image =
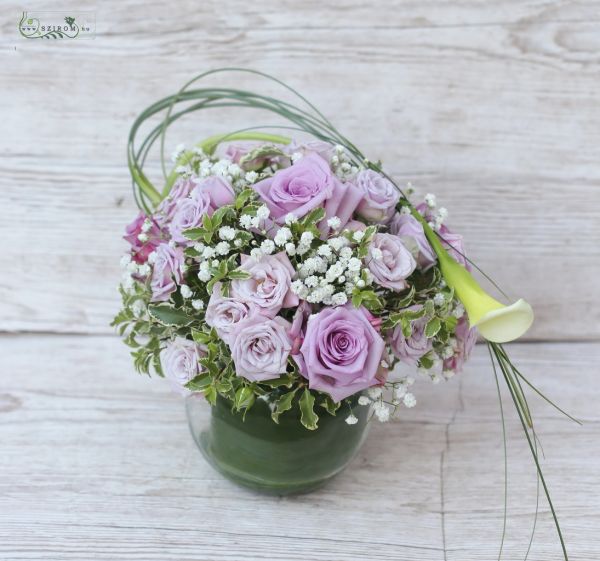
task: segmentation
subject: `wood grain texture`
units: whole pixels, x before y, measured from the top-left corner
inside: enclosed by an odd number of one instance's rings
[[[135,212],[125,160],[125,140],[131,123],[141,108],[174,91],[195,74],[217,66],[248,66],[277,75],[308,96],[372,159],[380,158],[399,180],[413,183],[420,195],[433,191],[450,211],[450,225],[466,235],[468,254],[514,296],[524,296],[535,306],[537,321],[528,339],[562,341],[600,338],[600,308],[595,305],[600,264],[600,89],[600,2],[548,0],[451,1],[392,0],[375,4],[353,0],[325,3],[316,0],[244,1],[78,0],[74,8],[97,11],[96,40],[37,43],[19,38],[16,27],[24,6],[9,0],[0,4],[0,237],[4,259],[0,272],[0,330],[34,333],[0,336],[0,560],[69,560],[320,561],[488,561],[497,557],[502,525],[503,453],[495,386],[484,348],[479,346],[465,374],[437,387],[421,382],[416,389],[418,405],[392,424],[374,426],[367,442],[348,470],[319,492],[280,500],[256,495],[224,481],[202,459],[187,431],[182,405],[162,381],[136,377],[127,353],[107,325],[117,308],[118,259],[125,246],[119,234]],[[544,467],[573,561],[596,561],[600,558],[598,465],[600,454],[598,343],[554,343],[511,346],[518,363],[539,387],[586,423],[578,428],[537,400],[534,411],[546,456]],[[509,413],[509,523],[504,559],[524,558],[535,508],[535,473],[517,420]],[[251,124],[273,124],[269,116],[228,111],[198,115],[174,127],[167,140],[169,147]],[[544,499],[529,560],[560,559],[557,538]],[[243,75],[235,82],[215,78],[214,83],[280,94],[279,90]],[[54,3],[31,0],[26,9],[62,9]],[[150,175],[159,181],[156,153]]]
[[[168,392],[167,383],[134,375],[126,349],[112,336],[17,335],[0,337],[0,558],[7,561],[87,559],[106,560],[283,560],[488,561],[497,557],[502,524],[503,478],[501,432],[495,386],[484,346],[479,346],[465,374],[437,386],[419,380],[414,388],[419,404],[391,424],[375,424],[363,448],[347,470],[320,491],[308,495],[281,499],[256,495],[222,479],[205,463],[187,431],[181,399]],[[600,542],[594,537],[600,520],[597,460],[600,452],[599,388],[596,381],[600,346],[589,344],[517,344],[510,349],[530,379],[586,423],[578,428],[532,397],[539,434],[546,454],[544,467],[573,561],[596,561],[600,555]],[[522,559],[527,546],[535,505],[535,478],[533,465],[512,409],[508,406],[509,474],[509,519],[505,559]],[[531,557],[535,561],[559,559],[558,541],[543,499]],[[585,386],[588,398],[581,400],[581,388]],[[40,362],[32,369],[32,356]]]
[[[97,11],[97,39],[89,41],[38,42],[19,38],[15,26],[22,7],[11,1],[1,5],[0,119],[0,189],[6,201],[0,210],[0,237],[9,267],[0,274],[0,330],[105,334],[117,305],[118,258],[124,247],[119,234],[134,212],[124,154],[126,134],[135,114],[160,96],[168,95],[197,72],[223,65],[246,66],[272,72],[306,94],[373,158],[381,158],[400,181],[412,181],[421,195],[433,191],[450,210],[450,225],[466,235],[469,254],[511,294],[529,299],[538,313],[529,339],[599,339],[600,309],[589,304],[596,298],[594,280],[600,272],[600,185],[598,138],[600,131],[600,2],[390,2],[374,8],[353,0],[325,6],[319,2],[283,2],[275,9],[266,2],[179,2],[174,5],[130,0],[121,2],[79,2],[78,7]],[[195,116],[174,129],[167,141],[170,147],[244,125],[273,123],[271,116],[231,112]],[[263,86],[247,75],[232,85],[248,88]],[[32,2],[28,9],[49,9],[45,2]]]

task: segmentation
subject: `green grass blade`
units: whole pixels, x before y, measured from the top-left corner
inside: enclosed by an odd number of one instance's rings
[[[558,411],[571,420],[575,422],[581,426],[583,422],[569,414],[552,401],[546,396],[525,377],[513,364],[512,368],[519,378],[525,382],[529,387],[543,399]],[[501,351],[505,359],[508,360],[506,353],[501,345],[499,345]]]
[[[493,343],[489,343],[493,351],[504,377],[519,418],[523,428],[530,450],[535,462],[536,468],[543,486],[544,492],[550,508],[554,522],[559,538],[563,554],[564,560],[568,561],[568,555],[558,519],[541,467],[538,456],[529,433],[527,424],[519,405],[518,400],[513,390],[513,386],[509,380],[511,373],[507,371],[505,365],[502,361],[502,356],[497,344]]]
[[[502,397],[500,387],[497,371],[495,363],[490,346],[488,345],[488,350],[493,369],[497,391],[502,424],[503,445],[504,455],[504,503],[503,522],[502,537],[498,557],[498,561],[501,560],[506,533],[507,521],[508,485],[508,469],[507,448],[506,429],[505,420]]]

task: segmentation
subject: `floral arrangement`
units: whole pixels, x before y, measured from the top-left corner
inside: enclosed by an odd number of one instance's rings
[[[162,374],[182,393],[199,391],[213,404],[219,394],[239,410],[249,409],[258,397],[269,401],[274,422],[299,399],[304,427],[315,430],[322,410],[334,415],[340,402],[368,389],[357,401],[362,406],[373,405],[373,415],[384,422],[402,406],[415,406],[411,375],[389,376],[399,362],[437,382],[459,373],[476,340],[476,329],[469,327],[465,309],[443,278],[436,257],[419,222],[391,182],[379,172],[352,164],[343,146],[315,140],[311,142],[228,144],[222,155],[208,154],[200,147],[175,152],[177,177],[170,192],[151,215],[141,212],[127,228],[125,238],[131,247],[123,258],[124,276],[121,288],[124,306],[114,323],[129,331],[125,342],[135,347],[135,365],[141,372]],[[445,224],[447,210],[437,207],[435,196],[429,194],[416,209],[442,236],[452,258],[467,266],[461,235],[453,234]],[[390,387],[393,396],[387,401],[383,388]],[[357,419],[351,414],[345,421],[352,424]],[[139,335],[148,339],[142,346]]]
[[[541,470],[532,418],[524,389],[526,385],[546,399],[515,367],[502,344],[521,336],[533,322],[532,308],[522,299],[507,307],[486,293],[470,273],[475,266],[465,255],[462,237],[447,226],[448,211],[430,194],[415,202],[412,188],[402,190],[377,162],[370,161],[309,102],[286,85],[261,73],[238,69],[221,69],[196,77],[175,94],[156,103],[141,114],[132,127],[127,156],[140,213],[126,229],[127,253],[122,257],[123,277],[120,289],[124,305],[113,321],[132,350],[136,370],[165,376],[181,394],[201,393],[211,405],[226,399],[233,410],[245,413],[260,399],[268,402],[274,423],[297,405],[304,428],[315,431],[321,415],[335,415],[343,402],[352,407],[369,407],[373,418],[386,422],[402,408],[417,404],[412,391],[415,372],[436,383],[460,373],[479,335],[487,341],[497,382],[502,374],[520,419],[567,558],[560,528]],[[191,111],[223,106],[260,109],[278,115],[294,126],[280,126],[309,134],[313,139],[304,141],[249,129],[209,138],[188,150],[180,145],[173,155],[173,171],[168,174],[164,157],[165,131],[172,122]],[[251,73],[269,78],[297,95],[304,107],[252,92],[222,88],[190,89],[197,80],[224,70]],[[158,190],[141,170],[150,148],[160,138],[165,188]],[[152,130],[138,149],[133,143],[142,123],[160,111],[166,111],[162,124]],[[344,419],[351,425],[358,421],[353,412]],[[173,112],[180,103],[194,103],[186,109]]]

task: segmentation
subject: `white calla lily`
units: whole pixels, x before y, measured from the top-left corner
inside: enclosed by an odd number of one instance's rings
[[[511,305],[488,311],[475,323],[470,321],[471,326],[476,326],[483,337],[491,342],[502,343],[514,340],[522,336],[529,328],[533,324],[534,315],[531,306],[524,299],[520,299]]]
[[[456,295],[463,305],[467,313],[471,327],[477,327],[481,335],[490,342],[503,343],[517,339],[523,335],[533,323],[534,315],[532,308],[525,300],[520,299],[511,305],[504,305],[493,298],[479,285],[469,271],[451,257],[442,245],[438,237],[421,215],[414,209],[413,214],[422,225],[429,241],[438,258],[441,271],[447,284],[454,289]]]

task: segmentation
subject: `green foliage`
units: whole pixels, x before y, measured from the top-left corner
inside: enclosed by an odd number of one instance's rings
[[[201,390],[208,401],[213,405],[218,394],[233,402],[236,398],[238,405],[251,406],[245,394],[236,395],[236,390],[241,389],[240,379],[236,378],[228,346],[217,335],[213,329],[209,331],[192,330],[192,336],[194,341],[201,345],[206,355],[200,358],[201,376],[207,376],[199,381],[202,386]],[[234,387],[234,379],[238,385]]]
[[[389,309],[394,310],[400,310],[410,306],[412,303],[415,296],[415,288],[412,284],[409,289],[407,294],[403,295],[399,292],[398,297],[399,299],[395,300],[396,296],[395,294],[393,303],[390,303]]]
[[[186,326],[193,322],[194,318],[190,317],[184,310],[176,308],[169,304],[160,304],[156,305],[148,305],[148,311],[149,315],[165,326]]]
[[[260,146],[243,156],[240,160],[239,164],[244,170],[255,171],[261,169],[268,162],[270,158],[278,157],[282,157],[289,160],[289,155],[287,154],[277,147],[273,145],[266,144]]]
[[[116,327],[119,333],[123,338],[124,343],[132,349],[131,353],[136,371],[140,373],[150,374],[151,370],[159,376],[163,375],[160,363],[160,342],[167,328],[163,326],[155,326],[149,321],[149,317],[134,311],[134,307],[140,303],[147,307],[146,303],[149,299],[148,286],[137,283],[129,293],[121,287],[119,289],[124,307],[118,312],[111,323],[111,326]]]
[[[271,416],[274,422],[279,423],[279,416],[286,411],[290,410],[292,407],[294,398],[298,389],[297,388],[289,392],[282,394],[274,403],[274,408],[272,412]]]
[[[319,416],[315,413],[314,408],[315,398],[307,387],[303,392],[299,402],[301,414],[301,422],[308,430],[315,430],[318,425]]]
[[[440,284],[443,278],[440,269],[436,266],[434,266],[424,272],[417,270],[411,275],[411,280],[417,293],[422,297],[440,292]]]
[[[357,254],[359,258],[364,259],[368,254],[368,250],[374,235],[377,231],[377,227],[373,225],[367,227],[364,233],[363,237],[359,243],[357,249]]]
[[[283,387],[290,388],[297,379],[298,378],[289,372],[281,375],[279,378],[259,382],[261,385],[265,385],[272,389]]]
[[[325,218],[326,214],[324,207],[317,207],[304,216],[299,222],[302,226],[307,227],[315,227],[319,222]]]
[[[390,313],[388,318],[384,321],[383,328],[386,329],[394,329],[398,324],[402,324],[402,330],[405,337],[409,337],[412,331],[411,322],[420,318],[426,314],[426,309],[423,307],[418,310],[405,310],[398,312],[394,312]]]
[[[313,234],[313,241],[311,245],[313,247],[317,244],[321,234],[318,228],[318,224],[325,218],[325,211],[322,207],[318,207],[310,212],[299,220],[292,223],[288,226],[292,233],[294,240],[298,241],[304,232],[309,232]]]
[[[217,338],[216,330],[212,329],[209,332],[192,329],[191,332],[193,340],[198,344],[204,346],[213,340]]]
[[[227,275],[230,280],[241,279],[241,280],[250,278],[251,276],[248,272],[238,269],[234,270],[227,273]]]
[[[206,290],[210,295],[215,284],[219,282],[226,283],[232,280],[249,278],[251,276],[245,271],[239,269],[237,262],[237,255],[233,253],[227,260],[223,260],[220,262],[218,267],[211,267],[212,278],[208,282],[206,285]]]
[[[373,312],[381,312],[383,308],[382,302],[374,290],[369,288],[363,289],[355,288],[353,292],[351,300],[354,307],[358,308],[362,306]]]
[[[202,221],[202,226],[188,229],[183,231],[183,235],[190,240],[197,241],[201,240],[207,243],[211,242],[226,218],[235,218],[236,214],[236,209],[229,204],[218,209],[210,216],[207,214],[204,215]]]
[[[185,387],[194,392],[199,391],[204,391],[211,381],[210,375],[207,373],[201,373],[186,384],[185,383]]]
[[[337,411],[341,405],[341,402],[335,402],[329,395],[323,394],[323,399],[318,404],[327,411],[330,415],[335,416]]]
[[[257,194],[252,188],[248,188],[241,191],[236,197],[234,204],[235,209],[239,211],[243,209],[249,201],[253,201],[256,200]]]
[[[141,373],[149,373],[150,367],[153,366],[157,374],[162,375],[162,371],[160,367],[160,360],[159,356],[160,350],[160,340],[154,337],[149,339],[148,343],[142,347],[140,344],[139,348],[131,353],[134,360],[134,366],[136,370]]]
[[[419,359],[418,363],[420,367],[427,369],[431,369],[432,368],[434,364],[434,360],[431,354],[430,353],[426,355],[425,355]]]
[[[196,227],[187,229],[182,232],[185,237],[193,241],[197,241],[201,240],[207,243],[209,242],[212,236],[212,232],[208,232],[204,227]]]
[[[441,326],[441,322],[438,317],[434,317],[429,320],[425,327],[425,334],[427,338],[433,338],[440,330]]]
[[[238,411],[250,409],[255,401],[255,396],[254,392],[251,387],[242,386],[235,392],[234,407]]]
[[[433,301],[431,300],[426,300],[423,305],[424,305],[425,313],[426,315],[431,316],[435,313],[435,306]]]
[[[217,397],[218,395],[218,391],[215,386],[211,385],[208,385],[203,391],[204,396],[208,403],[213,406],[216,404]]]

